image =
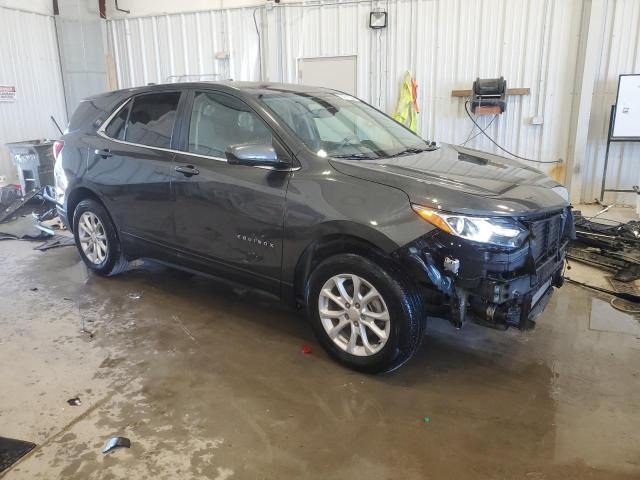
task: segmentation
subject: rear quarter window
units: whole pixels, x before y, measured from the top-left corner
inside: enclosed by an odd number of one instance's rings
[[[74,132],[80,130],[86,130],[91,127],[94,120],[96,118],[103,112],[96,104],[97,103],[87,100],[85,100],[80,102],[70,119],[67,131],[70,132]]]

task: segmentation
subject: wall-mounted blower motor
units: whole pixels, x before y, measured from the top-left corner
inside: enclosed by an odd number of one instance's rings
[[[482,79],[478,78],[474,81],[473,85],[471,103],[471,110],[475,115],[496,114],[500,114],[506,112],[506,107],[507,83],[503,76],[497,79]]]

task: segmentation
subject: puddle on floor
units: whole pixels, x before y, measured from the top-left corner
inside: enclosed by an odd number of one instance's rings
[[[640,336],[640,321],[633,315],[618,310],[611,306],[609,302],[598,298],[592,298],[591,312],[590,317],[590,330],[624,334],[636,336]]]

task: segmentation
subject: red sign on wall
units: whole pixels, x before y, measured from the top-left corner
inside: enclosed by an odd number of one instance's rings
[[[14,86],[4,86],[0,85],[0,102],[12,102],[16,101],[16,87]]]

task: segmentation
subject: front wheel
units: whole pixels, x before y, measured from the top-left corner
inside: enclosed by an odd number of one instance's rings
[[[408,361],[419,348],[424,333],[424,315],[421,297],[417,288],[392,262],[385,259],[375,262],[356,254],[341,254],[323,261],[314,271],[309,280],[307,292],[307,305],[313,328],[320,342],[332,357],[351,368],[368,373],[375,373],[394,370]]]

